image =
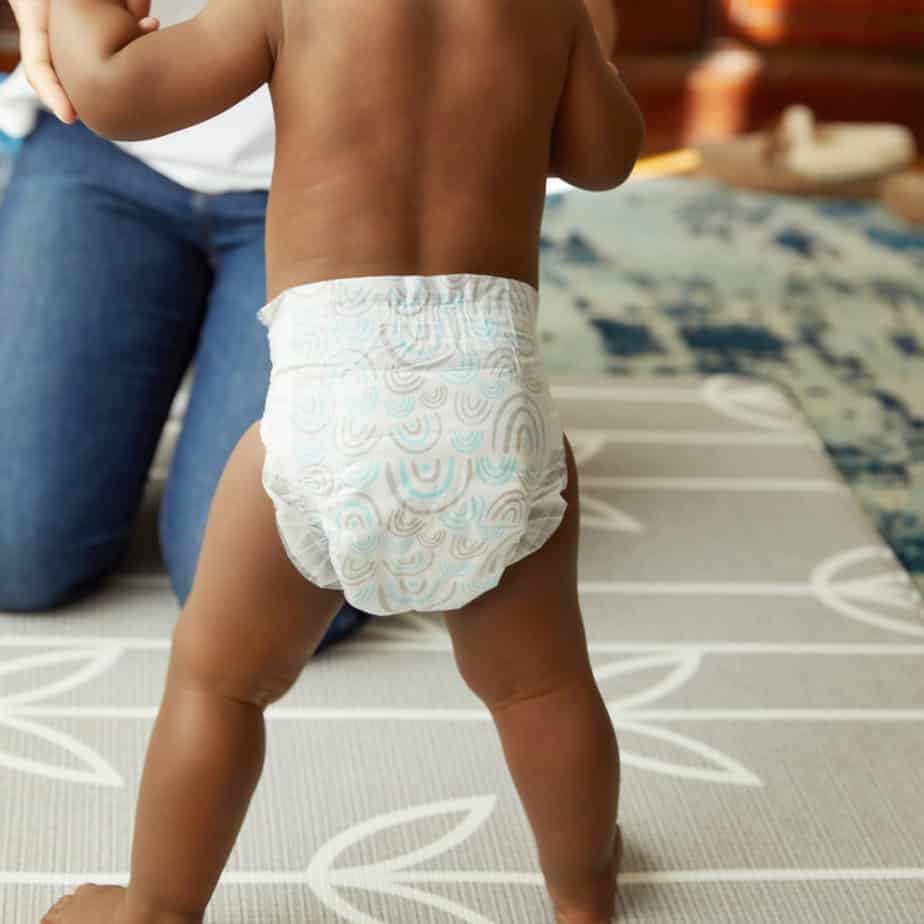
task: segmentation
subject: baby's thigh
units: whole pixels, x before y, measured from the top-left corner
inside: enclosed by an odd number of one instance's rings
[[[191,594],[179,618],[174,635],[173,655],[203,683],[231,698],[267,705],[287,692],[317,648],[328,626],[343,603],[343,592],[317,587],[301,575],[289,558],[278,534],[274,507],[261,482],[265,455],[258,423],[249,428],[234,449],[223,472],[212,503]]]
[[[577,594],[577,566],[580,517],[578,477],[572,448],[565,435],[568,483],[562,494],[568,505],[562,523],[549,540],[538,550],[506,569],[498,586],[458,610],[446,612],[445,617],[452,640],[457,667],[469,688],[490,708],[565,684],[586,681],[590,668],[585,632]]]

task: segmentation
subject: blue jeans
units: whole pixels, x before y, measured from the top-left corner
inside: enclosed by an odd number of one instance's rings
[[[183,604],[191,588],[212,497],[229,455],[247,428],[262,416],[271,372],[266,331],[254,316],[265,300],[264,229],[267,192],[257,191],[207,196],[176,184],[79,124],[68,127],[46,113],[17,155],[0,208],[0,611],[44,611],[84,596],[123,560],[142,499],[149,469],[176,392],[192,360],[196,375],[160,509],[160,544],[174,592]],[[317,650],[355,633],[371,616],[344,605]]]

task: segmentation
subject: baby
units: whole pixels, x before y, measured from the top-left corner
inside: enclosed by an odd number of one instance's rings
[[[277,126],[277,149],[267,217],[267,302],[257,315],[268,330],[272,375],[264,416],[245,433],[227,463],[213,499],[192,591],[174,629],[165,690],[141,778],[128,889],[84,885],[46,912],[43,924],[199,924],[231,853],[264,765],[266,709],[289,692],[345,599],[370,613],[437,612],[444,616],[461,678],[489,711],[538,847],[538,857],[558,924],[604,924],[614,913],[623,845],[617,820],[620,757],[613,726],[592,672],[578,597],[579,492],[574,457],[552,400],[537,341],[539,237],[548,175],[597,191],[622,184],[637,158],[643,133],[641,115],[608,59],[615,27],[607,0],[364,0],[214,0],[192,20],[161,30],[143,0],[51,0],[50,33],[53,63],[81,119],[95,132],[116,140],[138,140],[179,130],[216,115],[269,82]]]

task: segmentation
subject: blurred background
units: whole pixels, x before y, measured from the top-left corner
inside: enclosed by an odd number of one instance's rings
[[[648,122],[650,151],[661,151],[688,144],[716,140],[768,125],[789,103],[800,102],[812,108],[820,120],[893,121],[911,127],[920,143],[924,141],[924,6],[919,0],[668,0],[662,3],[621,3],[619,68],[642,104]]]
[[[913,129],[919,145],[924,146],[924,2],[920,0],[665,0],[659,3],[617,2],[620,17],[619,64],[622,74],[639,100],[648,120],[648,153],[657,153],[700,142],[718,140],[769,124],[787,104],[797,100],[811,107],[820,119],[859,121],[894,121]],[[15,24],[7,0],[0,0],[0,70],[10,71],[17,61]]]

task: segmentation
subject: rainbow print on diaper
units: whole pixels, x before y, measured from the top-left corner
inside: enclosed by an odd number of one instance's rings
[[[279,531],[289,557],[307,578],[321,587],[342,589],[351,604],[371,614],[456,610],[498,584],[505,569],[543,545],[559,526],[567,505],[561,495],[567,480],[563,436],[536,345],[535,325],[539,293],[525,283],[500,277],[462,275],[419,277],[363,277],[316,283],[287,290],[257,315],[268,328],[273,371],[260,432],[267,452],[262,483],[275,504]]]

